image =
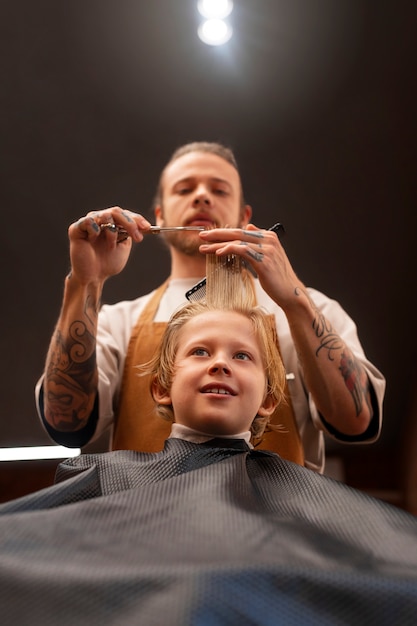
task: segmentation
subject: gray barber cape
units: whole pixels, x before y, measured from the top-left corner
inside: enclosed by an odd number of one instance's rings
[[[82,456],[60,463],[54,486],[0,506],[0,619],[2,625],[144,625],[148,626],[309,625],[359,624],[405,625],[417,623],[417,517],[265,451],[204,446],[169,438],[162,452],[153,454],[124,451]]]

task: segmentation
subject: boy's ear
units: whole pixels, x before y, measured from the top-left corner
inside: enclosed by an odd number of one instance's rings
[[[164,389],[155,381],[153,381],[151,386],[152,396],[154,400],[157,404],[166,405],[172,405],[171,397],[168,391]]]
[[[273,399],[269,394],[267,394],[262,404],[259,408],[257,414],[262,417],[266,417],[271,416],[277,406],[278,403],[275,401]]]

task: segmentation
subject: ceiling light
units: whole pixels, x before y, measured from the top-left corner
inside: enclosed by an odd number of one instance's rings
[[[233,8],[233,4],[232,0],[199,0],[197,6],[199,11],[202,16],[208,19],[223,19],[228,16],[231,12]]]
[[[198,31],[199,38],[206,44],[216,46],[225,44],[232,37],[232,29],[225,21],[218,19],[209,19],[202,23],[199,28]]]

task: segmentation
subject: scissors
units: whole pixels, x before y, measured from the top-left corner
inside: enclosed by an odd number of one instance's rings
[[[201,231],[206,229],[204,227],[194,226],[177,226],[169,227],[151,226],[149,230],[143,232],[145,234],[149,232],[152,234],[159,234],[164,232],[177,231]],[[108,230],[114,233],[117,233],[117,243],[120,243],[126,240],[129,236],[125,229],[111,222],[109,222],[100,225],[101,230]]]

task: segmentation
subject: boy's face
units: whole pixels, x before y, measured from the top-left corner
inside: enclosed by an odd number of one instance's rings
[[[172,404],[176,422],[202,432],[215,435],[233,435],[249,430],[253,420],[257,414],[264,416],[271,414],[275,407],[269,397],[265,398],[266,392],[266,377],[259,343],[250,320],[236,312],[211,311],[196,316],[185,324],[179,333],[174,377],[171,389],[156,399],[163,404]]]
[[[199,226],[207,228],[231,226],[235,227],[246,226],[251,216],[251,209],[247,205],[242,212],[241,201],[241,187],[239,174],[233,166],[222,158],[214,154],[201,152],[192,152],[177,159],[168,165],[163,175],[163,207],[155,207],[156,223],[161,226]],[[168,242],[175,246],[181,247],[187,245],[197,251],[201,242],[196,232],[183,233],[165,233],[164,235]]]

